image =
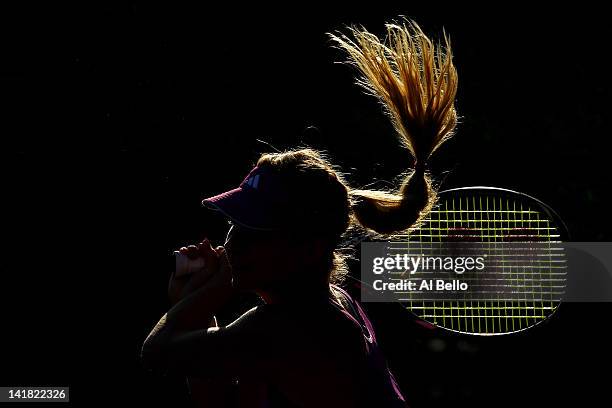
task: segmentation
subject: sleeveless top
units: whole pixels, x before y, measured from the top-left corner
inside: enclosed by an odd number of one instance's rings
[[[346,317],[362,328],[361,329],[366,347],[367,359],[367,376],[363,384],[369,388],[364,391],[364,398],[362,406],[366,407],[389,408],[404,408],[408,407],[404,397],[401,392],[394,376],[388,367],[387,362],[377,341],[372,324],[361,306],[343,289],[335,285],[330,285],[330,289],[336,301],[331,303]],[[275,387],[271,386],[268,388],[267,399],[262,407],[268,408],[289,407],[298,407],[292,403]]]

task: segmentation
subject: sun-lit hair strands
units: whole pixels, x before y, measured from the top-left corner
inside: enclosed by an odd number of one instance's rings
[[[429,212],[436,200],[436,190],[425,168],[430,157],[452,135],[457,122],[457,114],[454,107],[458,81],[456,68],[453,64],[449,37],[444,33],[444,47],[440,44],[434,45],[415,22],[405,19],[400,23],[386,23],[387,35],[383,41],[362,27],[348,27],[351,36],[340,33],[329,35],[338,48],[344,50],[349,56],[348,63],[356,67],[360,74],[356,82],[369,94],[377,97],[382,104],[396,131],[400,143],[412,154],[414,171],[407,172],[398,191],[351,190],[351,195],[355,200],[354,213],[357,220],[365,227],[383,234],[405,231],[413,228]]]
[[[417,162],[426,162],[430,155],[446,140],[452,136],[457,122],[457,116],[454,106],[458,82],[457,72],[453,63],[449,37],[444,33],[445,47],[440,44],[434,45],[415,22],[406,19],[401,23],[386,24],[387,35],[384,41],[361,27],[347,27],[353,39],[344,34],[329,34],[339,48],[347,52],[350,59],[349,63],[357,68],[361,75],[356,81],[367,93],[378,98],[385,108],[400,138],[400,142],[409,150]]]
[[[416,228],[433,207],[436,201],[436,193],[431,178],[424,174],[413,173],[405,178],[398,192],[374,190],[365,190],[357,189],[351,190],[353,216],[360,225],[383,236],[394,233],[406,233]]]

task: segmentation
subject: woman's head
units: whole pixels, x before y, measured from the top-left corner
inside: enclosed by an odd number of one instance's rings
[[[337,248],[343,234],[353,225],[384,235],[409,231],[428,213],[436,199],[436,192],[426,171],[427,162],[434,151],[452,135],[457,119],[454,106],[457,84],[457,77],[447,37],[445,49],[434,46],[417,25],[408,21],[402,25],[387,24],[387,37],[384,41],[362,29],[351,28],[352,40],[344,35],[331,35],[332,40],[349,55],[350,61],[360,72],[359,84],[379,99],[396,129],[399,142],[413,157],[412,168],[405,172],[396,190],[384,191],[351,188],[340,171],[320,151],[306,148],[262,155],[253,169],[238,188],[208,199],[203,203],[225,213],[235,224],[229,232],[227,244],[237,286],[253,290],[263,290],[292,283],[305,285],[340,280],[347,269]]]
[[[247,204],[239,210],[237,206],[231,209],[226,205],[228,200],[209,200],[205,202],[225,211],[233,221],[225,245],[234,271],[235,285],[244,289],[268,289],[272,286],[293,283],[304,285],[338,281],[343,271],[341,257],[336,251],[339,241],[351,222],[351,209],[349,197],[349,188],[341,173],[334,168],[322,153],[308,148],[302,148],[281,153],[265,154],[260,157],[254,170],[250,172],[234,195],[241,195],[242,204]]]

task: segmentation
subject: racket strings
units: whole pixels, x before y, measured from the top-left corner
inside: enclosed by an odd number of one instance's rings
[[[460,279],[478,287],[480,293],[490,290],[491,296],[485,300],[466,291],[455,301],[426,300],[423,296],[416,300],[414,293],[398,293],[404,297],[399,299],[415,314],[432,323],[455,331],[478,334],[500,334],[522,330],[548,318],[559,305],[559,298],[565,286],[565,265],[563,257],[554,254],[554,244],[560,242],[560,233],[547,216],[521,200],[484,194],[443,196],[419,229],[392,242],[396,249],[421,252],[434,251],[443,243],[454,242],[479,242],[486,243],[487,254],[495,259],[495,267],[484,276]],[[536,243],[543,249],[537,258],[522,253],[521,246],[515,247],[506,243]],[[509,292],[513,296],[503,296]]]

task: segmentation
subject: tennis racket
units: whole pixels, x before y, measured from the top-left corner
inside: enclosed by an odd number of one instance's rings
[[[566,285],[567,266],[564,251],[560,244],[568,239],[568,231],[560,217],[547,205],[535,198],[525,194],[505,189],[490,187],[466,187],[447,190],[439,193],[438,203],[418,228],[407,234],[394,235],[388,242],[388,256],[405,253],[425,255],[434,255],[442,246],[463,243],[487,257],[488,268],[482,273],[473,274],[460,279],[466,281],[480,293],[469,291],[452,299],[429,298],[422,293],[397,290],[396,300],[416,316],[435,326],[455,332],[484,336],[513,333],[528,329],[550,318],[559,307]],[[360,281],[362,290],[375,290]],[[407,276],[398,276],[397,281]]]

